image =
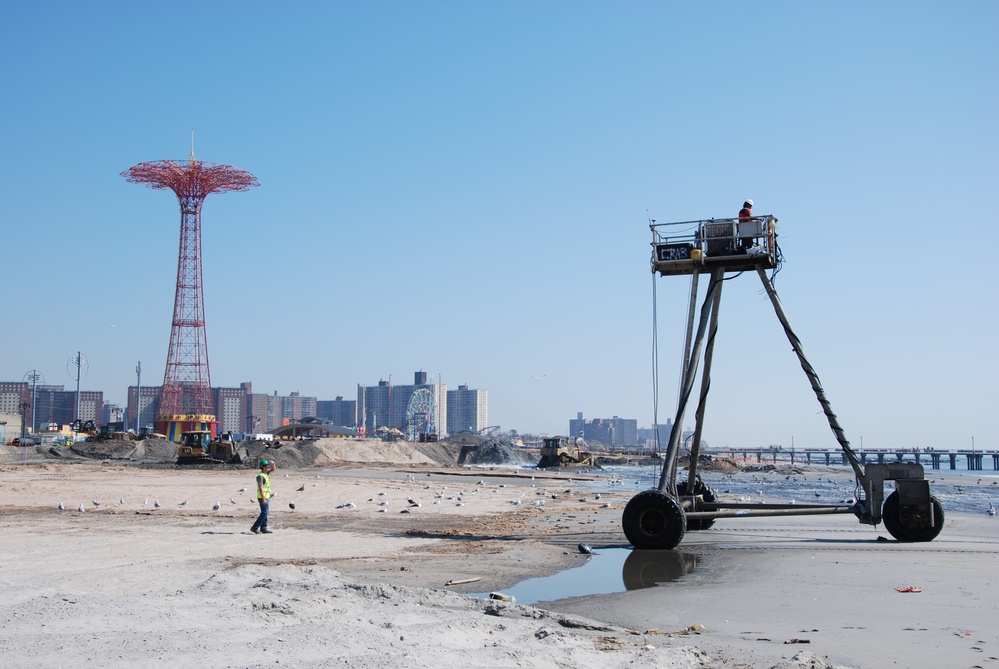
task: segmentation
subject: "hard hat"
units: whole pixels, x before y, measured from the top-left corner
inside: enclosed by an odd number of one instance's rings
[[[745,202],[745,204],[747,204],[751,207],[755,205],[751,199],[746,199]]]
[[[268,460],[264,459],[263,458],[260,462],[260,467],[264,467],[269,465],[270,463]]]

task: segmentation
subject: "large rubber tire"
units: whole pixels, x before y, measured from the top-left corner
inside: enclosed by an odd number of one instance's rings
[[[933,510],[933,520],[932,525],[926,511],[916,506],[900,506],[898,491],[890,494],[883,504],[882,519],[888,532],[899,541],[908,542],[926,542],[931,541],[941,532],[944,522],[944,514],[942,506],[934,496],[930,494],[930,500]]]
[[[715,502],[717,499],[715,492],[698,478],[696,481],[693,494],[702,494],[704,502]],[[686,526],[687,531],[695,531],[706,530],[715,524],[715,519],[686,519]],[[687,481],[685,480],[677,483],[677,487],[678,495],[683,496],[688,494],[687,489]]]
[[[682,509],[677,501],[657,489],[651,489],[639,493],[628,502],[623,513],[622,524],[625,535],[635,548],[650,550],[667,550],[675,548],[682,540],[685,532],[686,522]]]

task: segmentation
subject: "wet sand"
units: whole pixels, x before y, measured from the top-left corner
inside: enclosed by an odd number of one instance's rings
[[[501,591],[525,579],[580,565],[587,559],[574,548],[582,540],[596,549],[628,545],[620,529],[621,510],[633,492],[602,492],[600,500],[564,475],[549,480],[505,471],[402,468],[277,471],[271,536],[248,532],[257,510],[251,494],[253,472],[154,470],[95,464],[0,465],[0,523],[6,540],[0,572],[4,606],[0,648],[6,666],[271,666],[320,667],[335,666],[720,667],[828,666],[879,667],[999,666],[992,570],[999,545],[999,520],[983,515],[949,514],[941,537],[926,545],[879,541],[885,530],[859,525],[852,516],[723,520],[705,532],[688,532],[679,550],[698,558],[697,568],[679,580],[650,588],[522,606],[469,598],[459,593]],[[897,592],[901,586],[919,586],[923,592]],[[658,566],[644,568],[654,581]]]

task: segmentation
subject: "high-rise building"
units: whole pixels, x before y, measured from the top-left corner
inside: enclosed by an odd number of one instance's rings
[[[0,414],[11,416],[17,416],[19,422],[15,426],[9,419],[5,436],[7,440],[20,435],[21,429],[21,419],[26,426],[30,426],[32,417],[31,396],[31,385],[26,382],[0,382]]]
[[[250,383],[245,383],[240,386],[247,391],[246,398],[248,431],[254,433],[265,433],[281,426],[286,419],[290,422],[299,422],[302,418],[317,416],[317,398],[301,396],[299,392],[293,392],[287,396],[279,396],[276,391],[271,395],[251,393],[252,387]]]
[[[127,390],[126,429],[147,428],[154,427],[156,418],[159,414],[160,386],[143,386],[139,388],[130,385]],[[136,417],[137,411],[139,413],[137,422]]]
[[[102,391],[80,391],[78,402],[76,390],[66,391],[62,385],[40,385],[35,387],[35,404],[34,409],[35,423],[40,429],[45,428],[52,424],[61,425],[68,425],[78,418],[83,422],[92,421],[96,424],[102,424],[104,399]]]
[[[236,433],[243,433],[247,428],[247,395],[244,383],[240,387],[232,388],[216,387],[212,389],[213,404],[218,427],[219,433],[231,432]]]
[[[625,419],[615,416],[610,419],[584,419],[581,411],[576,418],[569,421],[569,436],[581,436],[587,440],[598,441],[613,447],[632,447],[638,445],[637,419]]]
[[[340,426],[351,427],[356,425],[357,402],[353,400],[344,400],[342,396],[338,396],[333,400],[317,400],[316,418],[328,421]]]
[[[31,407],[31,387],[29,383],[25,382],[0,382],[0,413],[21,416],[23,411],[26,417],[26,422],[30,423]]]
[[[447,391],[447,433],[453,435],[465,431],[478,432],[488,427],[488,390],[471,389],[466,385],[459,385],[458,389]]]

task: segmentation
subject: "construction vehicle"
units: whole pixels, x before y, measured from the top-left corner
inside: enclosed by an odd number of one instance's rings
[[[546,437],[540,450],[540,458],[537,468],[567,467],[590,466],[594,465],[595,461],[593,455],[582,450],[587,446],[582,437]]]
[[[98,429],[94,420],[84,420],[77,419],[72,422],[70,427],[72,431],[80,435],[94,435],[98,434]]]
[[[244,448],[237,448],[229,433],[218,438],[213,438],[211,431],[205,431],[193,431],[183,432],[177,450],[177,459],[176,464],[239,464],[248,456]]]

